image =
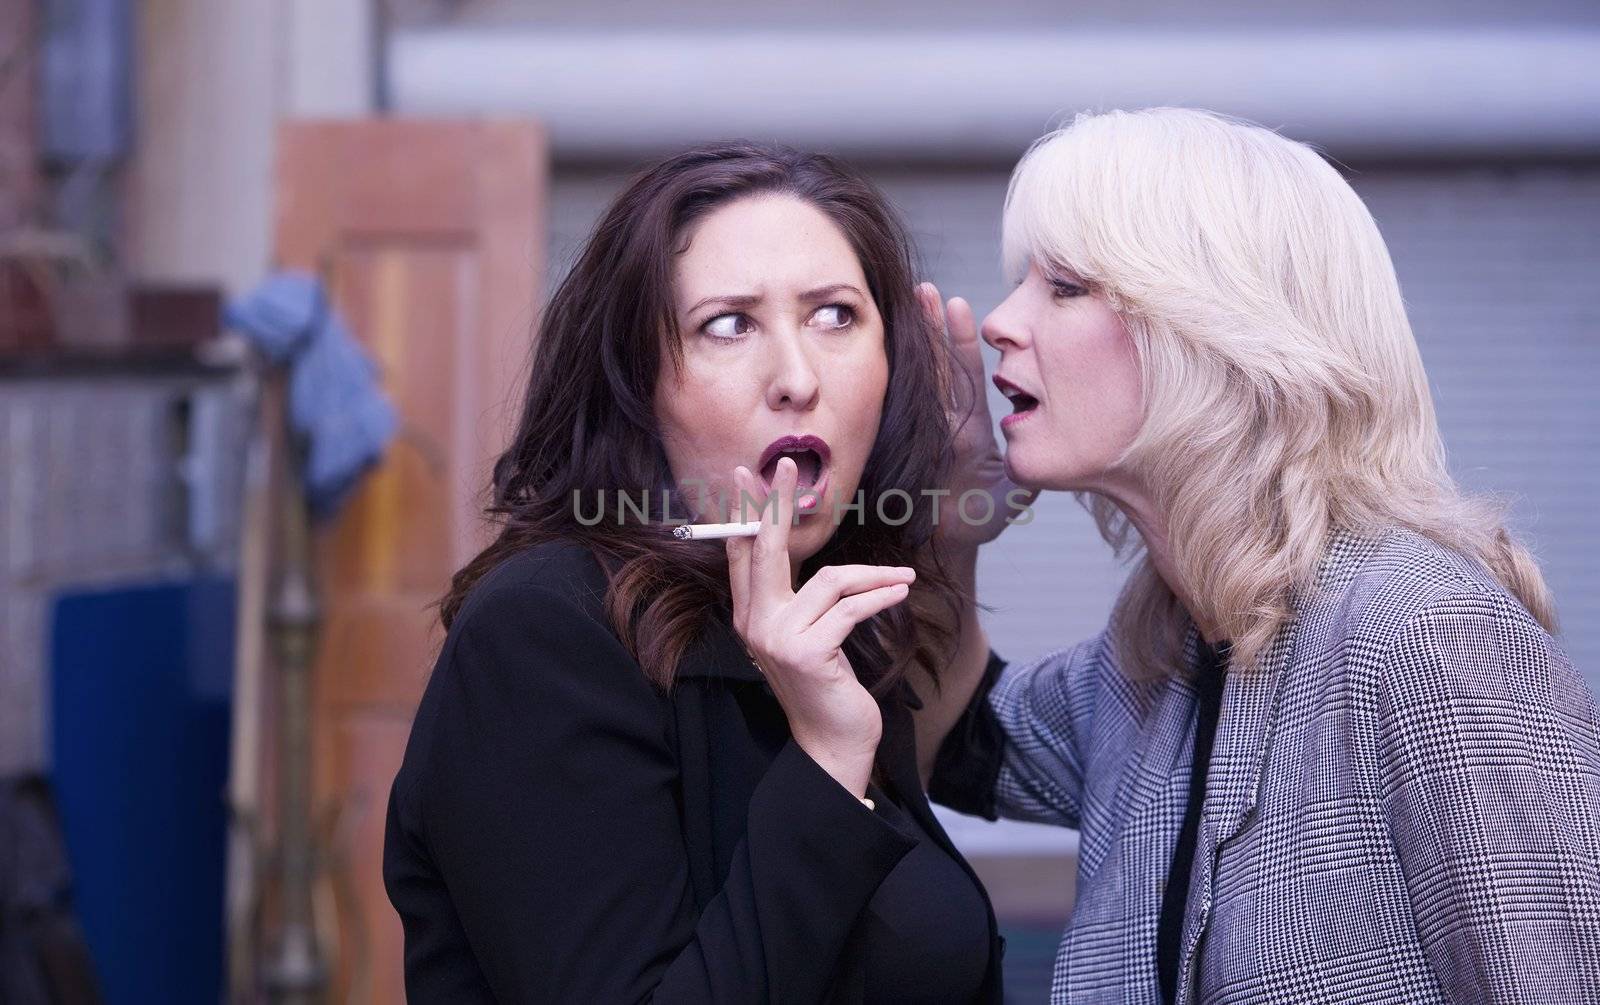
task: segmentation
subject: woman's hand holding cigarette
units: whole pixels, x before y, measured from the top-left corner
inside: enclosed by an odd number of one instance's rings
[[[773,479],[769,505],[756,536],[726,539],[735,627],[784,709],[795,741],[834,778],[858,797],[865,795],[883,725],[877,702],[859,681],[841,647],[855,625],[906,599],[915,572],[909,568],[860,565],[829,566],[818,571],[798,592],[794,591],[788,545],[798,471],[792,459],[782,458]],[[740,466],[734,473],[736,490],[761,499],[762,485],[749,470]]]

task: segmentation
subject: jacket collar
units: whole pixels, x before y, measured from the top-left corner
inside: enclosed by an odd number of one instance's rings
[[[1344,594],[1354,576],[1382,538],[1336,528],[1328,537],[1311,586],[1292,597],[1293,616],[1277,630],[1250,671],[1228,672],[1212,763],[1214,789],[1208,784],[1207,822],[1217,844],[1235,835],[1256,805],[1267,751],[1277,718],[1277,702],[1307,620],[1316,621],[1315,612]]]
[[[701,634],[689,647],[680,661],[676,674],[676,678],[715,678],[765,684],[763,676],[754,664],[742,642],[737,636],[725,611],[720,611],[717,616],[707,619]]]
[[[707,620],[700,636],[686,651],[678,666],[676,678],[711,678],[765,684],[765,679],[750,657],[746,648],[733,629],[730,618],[721,615]],[[896,687],[897,700],[910,710],[921,710],[923,703],[907,679],[903,678]]]
[[[1180,957],[1179,1002],[1185,1001],[1195,954],[1210,907],[1216,848],[1239,832],[1257,804],[1267,752],[1278,717],[1278,701],[1303,633],[1328,622],[1327,612],[1341,604],[1355,576],[1381,542],[1383,535],[1364,535],[1341,529],[1331,532],[1310,588],[1293,596],[1294,616],[1277,631],[1250,672],[1229,672],[1212,757],[1191,882],[1200,894],[1189,898]],[[1193,646],[1186,651],[1192,666]]]

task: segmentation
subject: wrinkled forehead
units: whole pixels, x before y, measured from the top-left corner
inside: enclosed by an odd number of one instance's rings
[[[745,197],[716,208],[688,228],[672,261],[674,297],[680,313],[706,298],[755,296],[773,300],[793,300],[805,292],[829,286],[848,285],[866,290],[866,281],[860,260],[843,230],[824,211],[805,201],[785,194]]]

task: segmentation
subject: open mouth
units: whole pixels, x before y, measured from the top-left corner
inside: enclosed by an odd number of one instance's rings
[[[819,494],[825,481],[831,454],[828,444],[819,437],[811,435],[782,437],[772,442],[762,453],[758,470],[765,486],[770,492],[779,460],[786,456],[793,459],[798,470],[797,485],[802,504],[811,496]]]
[[[993,379],[996,386],[1012,405],[1012,416],[1021,415],[1031,411],[1038,407],[1039,403],[1037,398],[1029,394],[1016,385],[996,374]]]

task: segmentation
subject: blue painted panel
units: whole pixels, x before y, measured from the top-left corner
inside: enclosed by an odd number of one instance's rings
[[[75,882],[76,903],[106,996],[111,1005],[215,1003],[221,998],[224,953],[223,894],[235,592],[232,580],[205,579],[61,596],[51,625],[53,779]]]

